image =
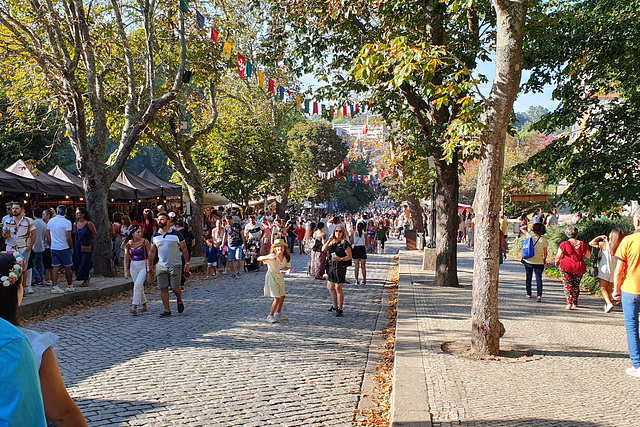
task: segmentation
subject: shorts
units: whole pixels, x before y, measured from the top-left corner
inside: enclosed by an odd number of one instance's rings
[[[240,260],[242,259],[242,250],[243,252],[242,246],[229,246],[228,249],[228,259],[229,261]]]
[[[216,262],[208,262],[207,265],[211,267],[217,267],[218,263]]]
[[[69,267],[73,265],[72,255],[70,249],[66,249],[62,250],[51,250],[51,261],[52,259],[51,265],[54,267],[64,266],[65,267]]]
[[[46,270],[51,270],[52,268],[52,261],[51,250],[47,248],[43,253],[43,258],[42,256],[44,268]]]
[[[354,246],[352,249],[352,258],[355,260],[362,259],[366,260],[367,258],[366,250],[365,246]]]
[[[164,289],[170,287],[175,290],[179,288],[181,283],[182,271],[182,266],[180,265],[172,267],[165,267],[157,264],[156,269],[156,274],[157,282],[159,289]]]

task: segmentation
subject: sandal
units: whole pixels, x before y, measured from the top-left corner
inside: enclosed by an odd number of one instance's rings
[[[142,309],[139,309],[138,311],[139,313],[143,313],[148,311],[147,308],[146,304],[144,304]]]
[[[132,308],[130,311],[131,314],[135,316],[137,316],[138,313],[137,310]]]
[[[78,286],[83,287],[88,287],[89,285],[90,284],[86,281],[84,281]]]

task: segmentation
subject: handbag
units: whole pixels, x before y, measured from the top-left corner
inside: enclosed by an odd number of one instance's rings
[[[81,253],[92,253],[92,247],[91,245],[87,246],[81,245]]]
[[[594,252],[593,250],[594,255],[594,259],[593,264],[589,271],[589,275],[592,277],[596,277],[598,276],[599,268],[599,264],[601,256],[601,253],[600,248],[594,248]]]
[[[521,253],[522,255],[522,259],[527,259],[531,258],[536,255],[535,254],[535,246],[538,242],[540,239],[539,237],[534,244],[533,239],[532,237],[527,237],[529,238],[524,239],[522,243],[522,249]]]

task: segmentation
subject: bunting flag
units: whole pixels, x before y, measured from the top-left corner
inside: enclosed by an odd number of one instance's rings
[[[359,109],[359,105],[357,102],[355,105],[355,112],[358,113]]]
[[[295,108],[299,110],[301,107],[301,99],[300,95],[296,95],[295,104]]]
[[[257,72],[258,84],[259,88],[263,88],[264,84],[264,76],[263,72],[262,72],[258,70]]]
[[[368,133],[368,129],[367,120],[365,119],[362,129],[362,134],[365,135]]]
[[[205,19],[203,15],[198,11],[196,11],[196,21],[197,25],[200,30],[203,30],[205,25]]]
[[[278,87],[279,91],[279,96],[280,100],[284,100],[285,90],[285,88],[281,86]]]
[[[183,13],[187,13],[189,9],[188,2],[189,4],[189,0],[180,0],[180,4],[179,7],[181,12]]]
[[[337,117],[340,118],[342,118],[343,114],[342,116],[342,110],[343,109],[339,108],[338,109]]]
[[[332,120],[334,117],[334,106],[330,106],[329,115],[329,116]]]
[[[350,114],[352,118],[354,115],[354,106],[352,105],[350,105]]]
[[[246,62],[245,58],[239,53],[237,53],[237,69],[240,79],[244,78]]]
[[[315,115],[319,114],[318,108],[318,104],[317,102],[313,102],[313,113],[311,113]]]
[[[251,78],[252,76],[252,69],[253,67],[251,62],[247,61],[246,62],[245,69],[245,73],[248,78]]]
[[[218,39],[219,33],[216,29],[212,27],[211,30],[211,37],[210,35],[211,41],[212,39],[217,47],[218,44]]]
[[[343,106],[343,116],[346,117],[347,117],[347,107],[345,106]]]
[[[310,102],[309,100],[305,100],[305,114],[309,114],[310,110]]]
[[[268,80],[268,92],[273,93],[275,93],[275,83],[270,77]]]
[[[324,113],[325,109],[326,109],[325,104],[321,104],[321,113]]]
[[[222,53],[225,58],[230,59],[231,55],[232,47],[232,45],[226,41],[224,42]]]

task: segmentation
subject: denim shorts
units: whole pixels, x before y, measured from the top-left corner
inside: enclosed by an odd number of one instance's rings
[[[229,246],[228,249],[228,259],[229,261],[240,260],[242,259],[242,250],[243,252],[242,246]]]
[[[73,265],[72,255],[70,249],[66,249],[62,250],[51,250],[51,261],[52,259],[51,265],[54,267],[64,266],[65,267],[69,267]]]

